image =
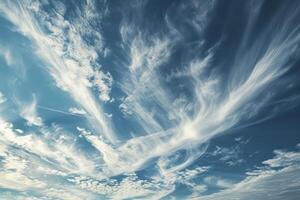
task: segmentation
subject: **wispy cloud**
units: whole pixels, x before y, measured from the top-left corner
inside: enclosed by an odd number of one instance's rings
[[[287,197],[291,199],[296,199],[299,195],[299,191],[294,189],[299,187],[299,177],[295,174],[299,174],[299,158],[300,153],[292,151],[286,151],[276,150],[274,158],[264,161],[265,166],[253,171],[249,171],[247,177],[242,181],[232,185],[228,187],[228,189],[209,195],[202,195],[202,197],[190,198],[193,199],[206,200],[221,199],[247,199],[251,198],[262,199],[281,199]],[[274,187],[274,183],[276,183],[276,187]]]
[[[38,126],[42,126],[43,124],[42,118],[38,116],[37,109],[37,104],[35,96],[34,95],[33,101],[27,104],[21,106],[20,116],[26,120],[28,125],[30,126],[33,125]]]
[[[212,156],[216,156],[218,159],[219,160],[225,163],[230,166],[233,166],[238,165],[246,161],[242,158],[241,151],[242,147],[240,145],[236,145],[229,148],[225,147],[222,147],[216,146],[215,150],[211,153]]]
[[[2,55],[7,65],[10,66],[14,63],[12,54],[10,50],[9,49],[1,48],[0,47],[0,51],[1,57]]]
[[[0,92],[0,104],[5,102],[6,100],[6,99],[2,92]]]
[[[28,197],[22,191],[30,192],[37,198],[68,199],[127,198],[158,199],[172,194],[180,184],[193,192],[191,198],[203,193],[211,186],[223,190],[213,194],[204,196],[199,199],[216,199],[225,198],[235,192],[234,198],[249,199],[252,195],[259,197],[272,193],[275,198],[282,196],[268,185],[272,179],[277,181],[284,187],[283,191],[288,193],[289,187],[300,185],[290,179],[292,173],[298,173],[298,152],[275,150],[275,157],[262,163],[265,167],[248,172],[246,179],[238,183],[217,175],[205,175],[201,184],[194,180],[211,170],[210,166],[194,166],[196,160],[207,152],[210,140],[228,132],[234,128],[248,125],[273,117],[274,111],[265,112],[266,106],[279,109],[276,104],[269,104],[270,99],[280,103],[280,109],[286,110],[291,107],[285,105],[299,100],[299,98],[280,98],[289,81],[298,84],[289,73],[296,61],[294,57],[299,55],[300,27],[295,25],[298,19],[299,12],[293,9],[286,15],[285,5],[276,10],[269,22],[263,26],[257,21],[261,13],[262,3],[245,3],[244,24],[240,31],[241,38],[238,44],[230,44],[227,52],[226,46],[229,41],[225,32],[213,42],[215,35],[209,29],[218,5],[217,1],[205,1],[174,2],[159,15],[159,28],[152,22],[143,23],[145,18],[157,19],[156,11],[149,16],[145,10],[150,1],[134,2],[126,3],[125,9],[112,10],[112,21],[117,20],[120,13],[121,20],[107,32],[102,28],[107,26],[106,18],[111,11],[112,2],[89,0],[76,4],[72,2],[65,4],[60,1],[13,1],[5,0],[0,3],[0,14],[12,23],[15,29],[31,42],[36,55],[43,64],[43,76],[50,76],[59,90],[56,94],[66,93],[71,103],[57,102],[66,107],[57,109],[45,106],[36,95],[30,103],[16,102],[18,109],[7,117],[0,112],[0,187],[13,190],[22,198]],[[228,148],[217,146],[212,155],[231,166],[244,162],[240,155],[240,145]],[[43,111],[50,111],[63,114],[63,120],[56,122],[44,119]],[[8,65],[13,62],[11,51],[2,53]],[[71,115],[82,117],[69,124],[64,124]],[[253,194],[254,188],[258,185],[265,189]],[[4,103],[6,99],[0,92],[0,103]],[[147,178],[139,175],[143,170],[147,171]],[[28,126],[23,126],[23,120],[18,120],[19,116],[25,120]],[[291,185],[283,186],[284,180]],[[130,12],[126,9],[133,9],[138,12]],[[259,30],[253,28],[258,24]]]
[[[108,73],[101,72],[99,65],[95,62],[98,56],[97,51],[94,47],[90,46],[82,39],[81,34],[89,34],[81,31],[93,29],[83,22],[86,16],[89,17],[87,8],[80,14],[78,19],[74,19],[72,24],[63,18],[64,13],[53,11],[51,15],[43,10],[44,3],[27,1],[21,3],[17,2],[7,2],[1,2],[0,8],[7,18],[15,24],[20,32],[31,39],[37,47],[37,54],[43,58],[47,65],[47,69],[56,82],[57,86],[66,91],[87,111],[89,115],[94,116],[90,120],[97,132],[101,133],[111,142],[115,142],[115,136],[109,124],[109,119],[105,118],[101,108],[98,104],[93,95],[91,88],[95,87],[99,92],[100,98],[105,101],[111,99],[108,95],[112,80]],[[60,12],[64,12],[64,5],[60,4]],[[101,41],[97,33],[95,37],[97,41]],[[91,7],[90,2],[86,7]],[[27,21],[24,23],[24,18]]]
[[[82,109],[80,109],[73,107],[69,109],[69,112],[73,114],[85,115],[87,113]]]

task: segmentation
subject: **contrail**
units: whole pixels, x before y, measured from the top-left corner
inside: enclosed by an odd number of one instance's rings
[[[45,110],[59,113],[67,115],[75,116],[85,118],[85,117],[84,115],[76,114],[69,112],[64,111],[56,109],[55,109],[48,107],[37,105],[37,107],[43,110]]]

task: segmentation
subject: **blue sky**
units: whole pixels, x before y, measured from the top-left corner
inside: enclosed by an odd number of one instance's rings
[[[292,0],[282,1],[267,0],[263,1],[173,0],[131,0],[127,1],[107,0],[39,0],[1,0],[0,5],[0,199],[59,199],[63,200],[90,199],[186,199],[209,200],[221,199],[296,200],[300,195],[300,123],[299,51],[300,33],[300,3]]]

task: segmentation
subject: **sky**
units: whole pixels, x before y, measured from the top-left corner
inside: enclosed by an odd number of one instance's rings
[[[87,200],[118,199],[207,200],[246,200],[250,199],[265,200],[298,200],[300,196],[300,37],[300,1],[256,0],[241,1],[237,0],[126,0],[0,0],[0,200]]]

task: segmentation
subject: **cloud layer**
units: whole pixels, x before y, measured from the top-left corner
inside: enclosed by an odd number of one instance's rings
[[[299,170],[299,151],[274,150],[275,157],[258,163],[261,167],[248,171],[240,181],[224,178],[212,173],[212,166],[195,164],[205,155],[218,158],[231,168],[247,161],[240,157],[242,145],[229,148],[218,146],[212,153],[208,154],[209,142],[215,138],[228,134],[234,129],[249,126],[272,118],[281,112],[297,106],[299,99],[293,89],[298,87],[296,66],[299,61],[300,24],[298,20],[300,13],[300,3],[290,1],[291,5],[280,4],[269,14],[265,13],[269,2],[258,2],[230,3],[239,6],[245,11],[239,20],[220,11],[224,3],[217,1],[199,1],[171,2],[167,5],[163,4],[156,11],[150,1],[131,1],[127,3],[88,0],[76,3],[72,1],[7,1],[0,2],[1,21],[8,23],[6,30],[20,40],[20,53],[24,47],[30,56],[14,58],[15,52],[0,46],[0,55],[9,67],[7,73],[12,79],[0,85],[0,132],[0,189],[0,197],[7,199],[107,199],[158,199],[162,198],[227,199],[281,199],[287,196],[295,199],[299,191],[298,176],[293,177]],[[23,78],[15,78],[19,71],[19,66],[24,66]],[[185,198],[178,193],[180,186],[187,190]],[[275,182],[282,186],[280,192],[269,183]],[[219,188],[213,194],[209,187]]]

